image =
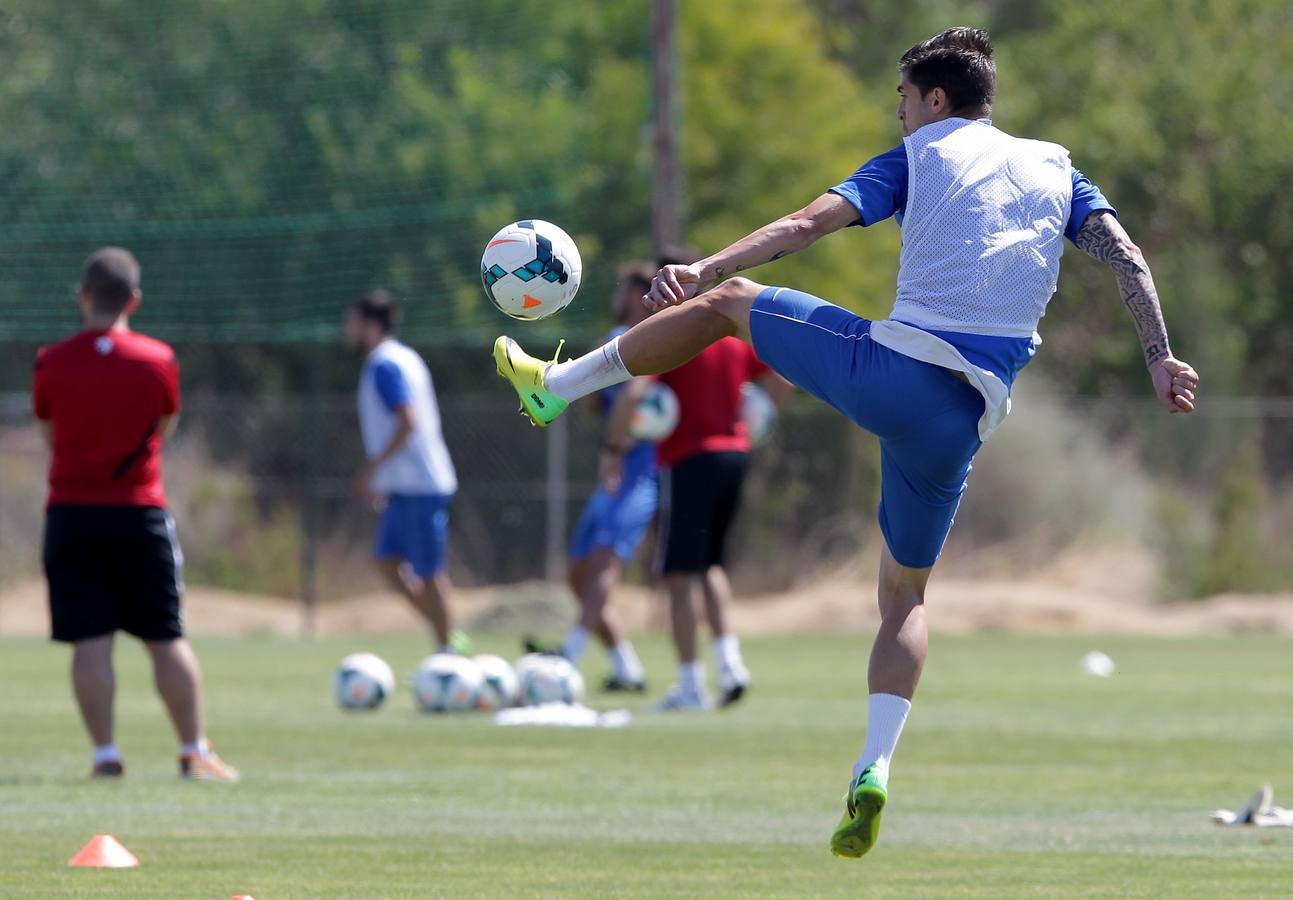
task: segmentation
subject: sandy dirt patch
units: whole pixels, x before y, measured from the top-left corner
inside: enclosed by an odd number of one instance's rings
[[[995,630],[1042,633],[1178,635],[1244,632],[1293,633],[1293,593],[1266,595],[1222,595],[1204,600],[1161,602],[1151,599],[1157,574],[1144,554],[1107,548],[1070,551],[1049,566],[1023,577],[1002,577],[1000,564],[973,573],[952,561],[948,576],[934,575],[927,598],[931,627],[944,632]],[[878,621],[873,602],[875,562],[863,560],[785,593],[741,598],[732,613],[738,633],[755,634],[833,630],[869,631]],[[457,601],[460,620],[470,629],[518,633],[536,631],[553,636],[568,625],[572,603],[563,589],[540,581],[515,585],[460,590]],[[185,604],[191,632],[198,635],[301,634],[303,629],[302,606],[295,600],[192,587]],[[390,594],[374,593],[320,606],[315,616],[315,632],[322,635],[390,633],[421,629],[421,624],[402,601]],[[32,579],[0,590],[0,635],[45,635],[48,627],[44,583]],[[662,626],[665,601],[655,590],[628,586],[615,599],[616,612],[631,631]]]

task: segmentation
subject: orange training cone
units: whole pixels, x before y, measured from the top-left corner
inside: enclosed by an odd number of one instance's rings
[[[76,855],[70,859],[68,865],[74,867],[99,867],[112,868],[135,867],[139,866],[139,860],[112,835],[95,835]]]

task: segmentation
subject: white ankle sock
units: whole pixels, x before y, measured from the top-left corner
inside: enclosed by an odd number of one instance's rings
[[[882,764],[886,769],[897,745],[911,706],[910,701],[897,695],[882,693],[871,693],[869,697],[866,741],[863,750],[854,767],[853,774],[855,779],[867,766],[877,763]]]
[[[736,669],[743,668],[743,663],[739,639],[735,634],[727,634],[714,638],[714,653],[717,664],[720,670],[730,672]]]
[[[120,762],[121,756],[118,748],[115,742],[100,746],[95,746],[93,750],[93,764],[98,765],[108,762]]]
[[[699,660],[680,663],[679,686],[688,693],[703,694],[705,690],[705,675],[704,664]]]
[[[180,752],[182,756],[193,755],[200,757],[207,757],[210,753],[210,749],[208,741],[204,738],[200,738],[198,741],[190,743],[186,742],[181,744]]]
[[[574,360],[554,364],[548,368],[544,380],[544,388],[563,400],[572,401],[614,385],[629,380],[632,376],[625,367],[619,352],[619,337],[615,337],[606,344]]]
[[[623,640],[608,652],[614,674],[620,680],[634,683],[641,682],[644,678],[644,670],[632,644],[627,640]]]
[[[573,664],[578,666],[590,636],[589,630],[581,625],[575,625],[568,632],[564,640],[561,651],[562,655]]]

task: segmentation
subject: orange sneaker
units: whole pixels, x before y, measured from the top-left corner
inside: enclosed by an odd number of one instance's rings
[[[179,761],[181,778],[187,780],[209,781],[231,783],[239,781],[239,775],[237,771],[219,758],[212,750],[204,756],[197,754],[185,754],[181,756]]]
[[[116,779],[124,776],[124,768],[123,763],[119,760],[112,760],[95,764],[92,770],[91,778],[95,780],[104,779]]]

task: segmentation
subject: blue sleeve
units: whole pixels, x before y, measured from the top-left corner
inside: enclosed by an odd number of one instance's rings
[[[848,179],[829,190],[842,197],[857,209],[860,218],[854,224],[865,226],[873,225],[902,212],[907,198],[908,180],[908,164],[905,146],[901,145],[866,162]]]
[[[1064,233],[1070,241],[1074,241],[1078,232],[1090,214],[1097,211],[1106,210],[1117,216],[1117,213],[1099,188],[1083,173],[1078,168],[1072,168],[1072,196],[1069,219]]]
[[[375,386],[378,393],[388,410],[395,411],[408,404],[410,399],[410,394],[407,382],[398,365],[389,360],[383,360],[374,364],[373,369],[373,377]]]

